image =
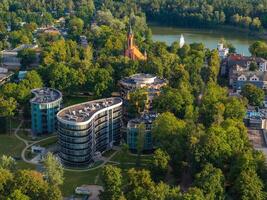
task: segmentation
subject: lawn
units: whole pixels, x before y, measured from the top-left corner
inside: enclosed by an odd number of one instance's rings
[[[80,172],[64,171],[64,183],[62,187],[61,187],[63,194],[63,196],[69,196],[75,193],[74,191],[76,187],[86,184],[97,184],[101,185],[100,174],[102,168],[98,168],[100,169],[92,170],[93,171]],[[97,177],[98,175],[98,179]]]
[[[12,118],[11,123],[11,127],[13,128],[17,128],[21,121],[20,119],[16,118]],[[9,125],[8,124],[8,126],[9,126]]]
[[[37,137],[35,136],[33,137],[31,132],[24,130],[20,130],[19,132],[18,130],[18,135],[24,139],[25,139],[29,141],[36,141],[44,139],[48,137],[50,137],[56,135],[56,133],[50,134],[45,134],[41,136],[37,136]],[[47,140],[50,141],[50,140],[51,139]]]
[[[20,157],[21,152],[25,146],[24,143],[19,140],[14,136],[16,135],[10,134],[12,135],[6,134],[1,134],[0,137],[0,156],[2,155],[6,155],[16,157]]]
[[[123,163],[123,162],[130,163],[136,163],[137,157],[137,155],[129,154],[125,155],[125,153],[121,151],[117,153],[111,160],[112,161]],[[152,155],[141,155],[141,157],[140,161],[141,165],[148,165],[150,164],[152,159]]]
[[[64,184],[61,189],[62,189],[63,194],[65,197],[74,194],[74,192],[75,188],[84,184],[96,184],[101,185],[101,179],[100,174],[101,176],[102,167],[91,171],[82,172],[64,171]],[[121,170],[124,178],[126,174],[128,169],[132,168],[136,168],[136,155],[128,154],[126,155],[125,156],[123,152],[119,152],[110,160],[112,161],[121,162],[125,162],[125,164],[123,164],[115,165],[123,169]],[[141,158],[141,166],[138,168],[148,168],[152,158],[152,155],[142,155]],[[105,153],[105,157],[111,155],[114,151],[110,151]],[[109,164],[114,165],[114,163],[110,162],[111,163],[106,163]],[[127,182],[126,178],[123,182]]]
[[[24,139],[29,140],[29,141],[33,140],[31,135],[32,134],[28,132],[30,131],[20,130],[18,131],[18,135]]]
[[[17,167],[20,169],[27,169],[36,170],[36,166],[32,164],[27,163],[21,160],[19,161],[17,161]]]
[[[64,107],[65,107],[76,104],[85,102],[90,101],[94,99],[94,97],[90,96],[79,97],[73,96],[64,96],[63,100],[65,101],[63,101]]]
[[[37,145],[39,145],[43,147],[47,147],[52,145],[56,143],[58,139],[57,137],[53,137],[53,138],[48,139],[44,141],[42,141],[36,144]]]

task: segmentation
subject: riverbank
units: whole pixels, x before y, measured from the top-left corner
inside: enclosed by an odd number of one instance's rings
[[[245,34],[246,35],[249,37],[253,38],[255,40],[267,40],[267,30],[265,30],[265,29],[259,32],[257,31],[252,31],[252,30],[236,26],[228,25],[219,25],[211,27],[196,27],[182,26],[178,26],[163,24],[156,22],[150,22],[152,21],[148,22],[148,26],[153,28],[154,27],[172,28],[183,29],[191,29],[196,30],[211,31],[209,30],[221,32],[226,32],[230,33],[233,32],[237,33],[238,32],[243,35]]]

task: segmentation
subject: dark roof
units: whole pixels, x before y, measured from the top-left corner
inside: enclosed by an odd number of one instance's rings
[[[34,89],[31,91],[35,96],[35,97],[31,99],[31,103],[39,104],[50,103],[61,99],[62,97],[62,96],[61,92],[55,89],[49,88],[36,88],[38,89]]]

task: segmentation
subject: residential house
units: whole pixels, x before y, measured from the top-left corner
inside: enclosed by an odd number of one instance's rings
[[[239,54],[232,54],[226,58],[222,61],[221,71],[221,75],[229,77],[228,78],[230,87],[231,87],[236,91],[240,91],[245,84],[250,83],[255,85],[260,88],[264,89],[267,88],[267,60],[266,60],[262,58],[249,56],[243,56]]]

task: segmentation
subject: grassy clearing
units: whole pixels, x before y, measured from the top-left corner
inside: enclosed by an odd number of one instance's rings
[[[66,169],[73,170],[82,170],[91,169],[96,167],[102,164],[104,162],[102,161],[96,161],[96,162],[89,166],[87,167],[89,168],[85,168],[83,167],[84,168],[74,167],[65,167]]]
[[[11,121],[11,128],[17,128],[21,121],[20,120],[16,118],[12,118]],[[8,126],[9,126],[9,125],[8,124]]]
[[[28,140],[29,141],[37,141],[50,137],[54,135],[57,135],[53,133],[54,134],[46,134],[41,136],[35,137],[35,136],[33,137],[31,133],[28,131],[24,130],[20,130],[18,133],[18,135],[24,139]]]
[[[56,138],[58,137],[54,137],[49,139],[48,139],[44,141],[42,141],[38,143],[37,144],[43,147],[47,147],[52,145],[56,143],[58,139]]]
[[[0,156],[2,155],[6,155],[14,157],[20,157],[21,152],[25,146],[24,143],[16,138],[15,135],[3,134],[4,135],[0,135]]]
[[[29,140],[29,141],[33,140],[31,135],[32,134],[28,132],[30,131],[21,130],[20,131],[19,130],[17,134],[24,139]]]
[[[17,167],[20,169],[27,169],[36,170],[36,166],[32,164],[27,163],[21,160],[19,161],[17,161]]]
[[[101,178],[101,173],[103,168],[102,167],[91,171],[81,172],[64,171],[64,175],[65,179],[64,184],[61,188],[64,196],[69,196],[73,194],[76,187],[86,184],[95,184],[102,185]],[[115,165],[123,169],[122,170],[123,177],[127,177],[126,176],[127,171],[131,168],[137,168],[135,164],[137,156],[135,155],[130,154],[126,154],[122,152],[117,152],[117,154],[110,160],[113,161],[122,163],[120,164],[115,164],[111,162],[109,162],[106,164]],[[139,169],[148,169],[150,163],[152,158],[152,155],[142,155],[140,161],[140,165]],[[115,151],[109,151],[107,152],[103,155],[109,157]],[[125,184],[127,183],[127,179],[124,179]]]
[[[64,98],[64,107],[65,107],[76,104],[81,103],[92,100],[95,98],[91,96],[78,97],[76,96],[67,96],[65,97]]]
[[[86,184],[96,184],[101,185],[100,175],[102,168],[98,168],[100,169],[92,170],[94,171],[80,172],[64,171],[64,183],[61,189],[63,193],[63,196],[69,196],[75,193],[75,191],[74,191],[76,187]],[[97,178],[98,177],[100,178]]]
[[[137,155],[129,154],[125,154],[125,153],[121,151],[117,153],[111,160],[112,161],[123,163],[136,163],[137,157]],[[141,155],[140,161],[141,165],[148,165],[150,164],[152,159],[152,155]]]

